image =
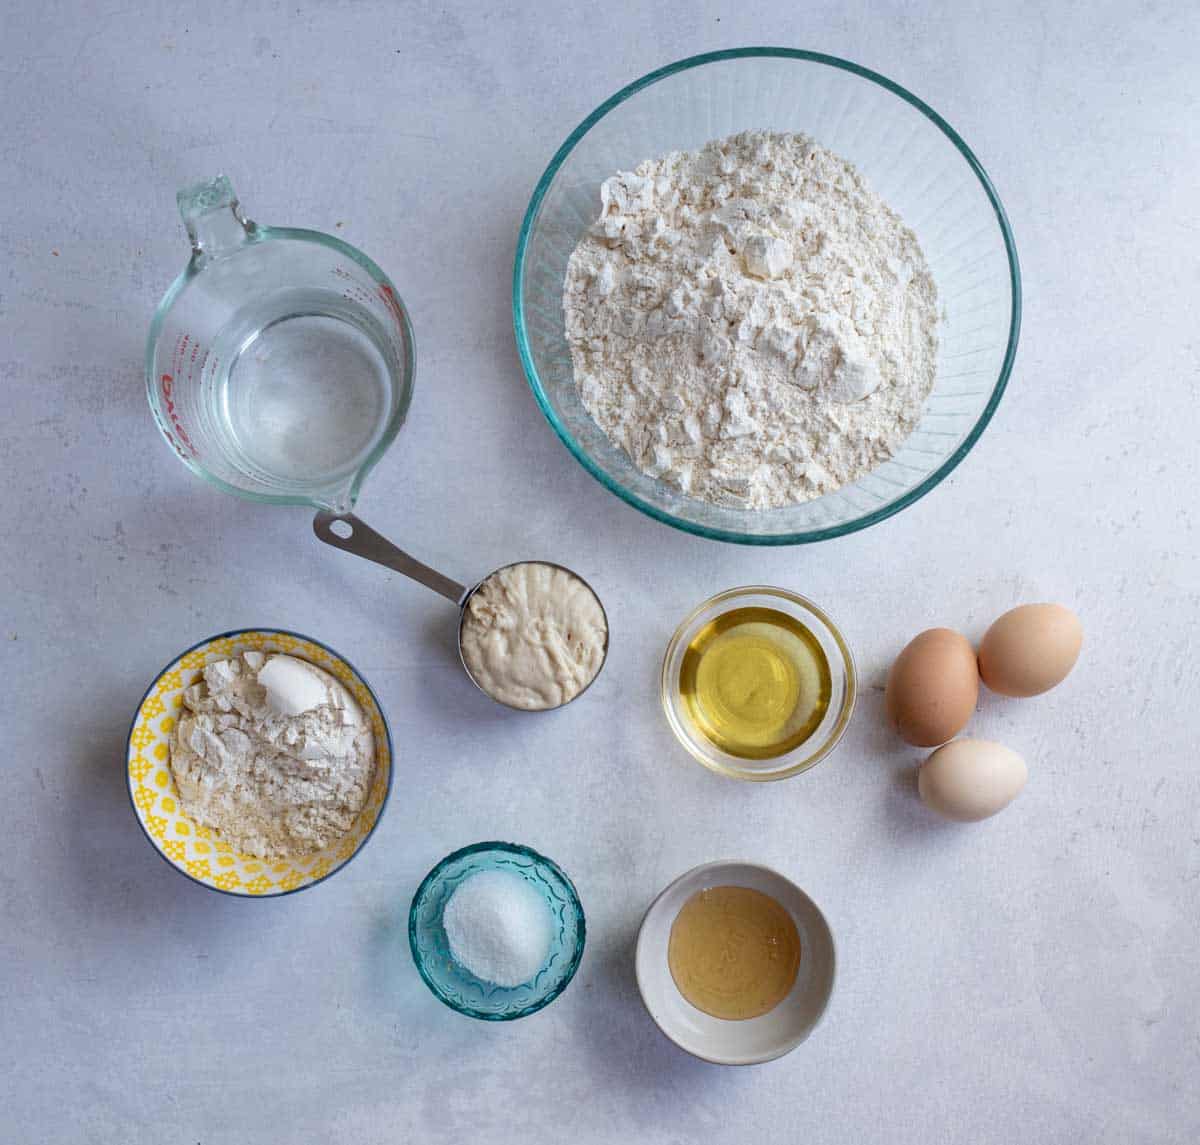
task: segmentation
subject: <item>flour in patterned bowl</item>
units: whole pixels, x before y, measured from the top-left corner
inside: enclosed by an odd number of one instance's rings
[[[213,829],[238,850],[271,860],[315,852],[345,836],[367,799],[374,770],[374,735],[362,709],[343,684],[327,672],[297,657],[250,650],[205,665],[202,678],[183,691],[184,710],[170,741],[170,764],[184,808],[197,821]]]
[[[202,885],[234,895],[280,895],[315,884],[344,866],[371,834],[386,803],[391,781],[391,740],[383,714],[370,688],[349,663],[326,646],[297,634],[276,630],[243,630],[212,638],[186,651],[158,675],[140,704],[128,739],[127,770],[131,802],[146,836],[169,863]]]

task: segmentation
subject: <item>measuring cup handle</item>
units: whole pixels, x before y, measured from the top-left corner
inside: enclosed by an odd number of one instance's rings
[[[193,264],[197,269],[210,262],[234,251],[255,237],[258,227],[242,213],[234,188],[227,176],[219,175],[181,189],[177,194],[177,202],[193,251]]]
[[[429,588],[457,604],[461,604],[466,594],[466,587],[452,580],[407,554],[368,526],[352,513],[340,514],[328,511],[320,511],[315,516],[313,524],[315,536],[329,545],[401,573]],[[335,524],[342,526],[339,532],[334,531]]]

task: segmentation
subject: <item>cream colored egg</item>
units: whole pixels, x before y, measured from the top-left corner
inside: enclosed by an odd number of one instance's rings
[[[947,818],[960,821],[978,821],[996,814],[1011,802],[1024,787],[1028,774],[1025,762],[1017,753],[999,743],[969,738],[961,738],[944,745],[930,755],[918,771],[918,785],[920,796],[927,806]]]
[[[1081,649],[1083,634],[1079,619],[1072,611],[1059,604],[1039,603],[1019,606],[1003,614],[988,629],[979,647],[978,661],[980,674],[986,686],[999,694],[1016,697],[1029,697],[1048,691],[1063,681],[1075,665]]]

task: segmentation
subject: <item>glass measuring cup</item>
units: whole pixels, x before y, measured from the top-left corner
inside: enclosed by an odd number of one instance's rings
[[[164,296],[151,323],[146,360],[148,398],[159,428],[180,459],[194,472],[222,490],[257,501],[307,505],[344,512],[354,505],[362,481],[399,431],[412,396],[415,348],[407,313],[391,282],[368,256],[332,236],[315,231],[259,225],[244,217],[229,179],[219,176],[179,191],[177,201],[193,249],[189,263]]]

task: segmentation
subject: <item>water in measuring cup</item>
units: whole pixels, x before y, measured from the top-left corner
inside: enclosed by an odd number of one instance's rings
[[[346,485],[385,432],[394,398],[392,378],[403,375],[393,346],[372,315],[334,291],[306,289],[282,292],[239,311],[212,343],[216,367],[208,391],[213,434],[229,462],[248,476],[282,492],[333,489]]]

